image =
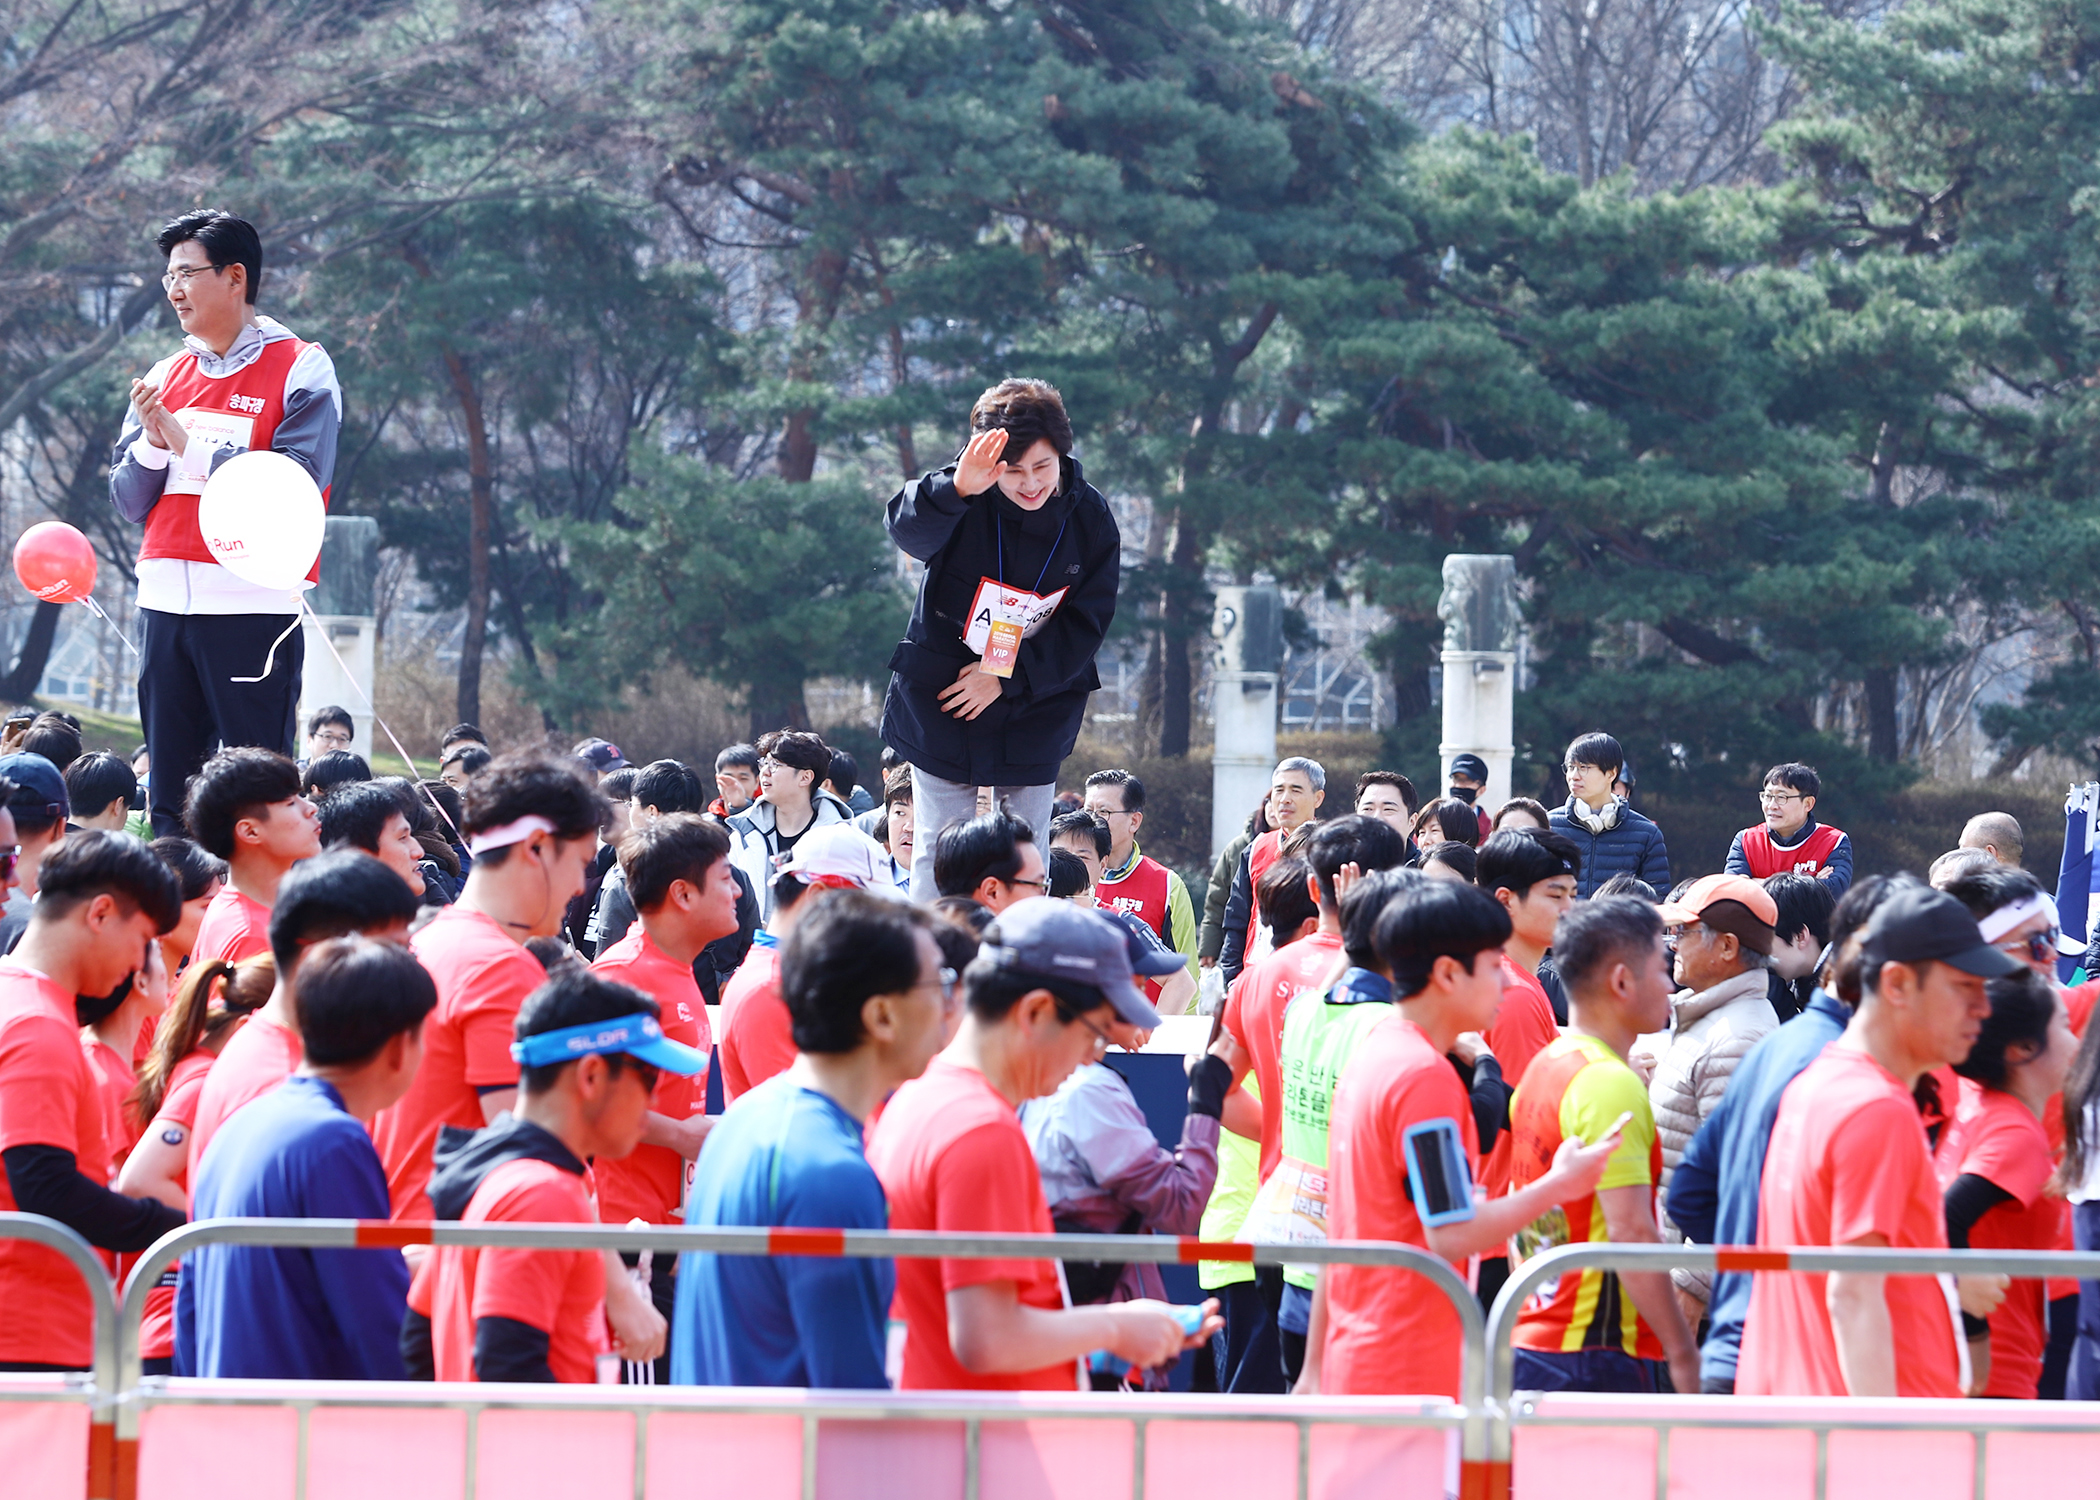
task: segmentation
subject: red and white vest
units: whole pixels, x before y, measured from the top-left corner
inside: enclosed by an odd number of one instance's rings
[[[1098,905],[1137,915],[1172,949],[1173,943],[1167,929],[1169,914],[1169,873],[1165,867],[1149,857],[1139,855],[1121,879],[1111,882],[1105,878],[1096,883],[1093,894]],[[1139,981],[1150,998],[1156,999],[1161,989],[1157,981],[1140,976]]]
[[[1844,836],[1843,832],[1828,825],[1820,825],[1801,843],[1789,848],[1774,843],[1768,825],[1760,824],[1743,832],[1741,836],[1742,849],[1752,877],[1761,880],[1780,873],[1795,873],[1814,876],[1825,867]]]
[[[284,415],[284,396],[292,368],[311,344],[295,338],[280,338],[267,343],[251,363],[228,377],[212,378],[200,372],[195,354],[186,351],[171,361],[161,385],[161,402],[184,427],[190,443],[240,451],[267,450]],[[162,497],[146,517],[140,560],[166,558],[203,563],[217,563],[204,544],[197,515],[204,482],[193,473],[208,473],[209,464],[177,463],[170,466]],[[317,562],[309,580],[319,580]],[[330,490],[323,489],[323,502],[326,506]]]

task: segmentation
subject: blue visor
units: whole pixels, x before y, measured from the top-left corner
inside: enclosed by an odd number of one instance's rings
[[[524,1068],[558,1065],[592,1055],[624,1053],[663,1070],[683,1076],[696,1076],[708,1066],[705,1053],[667,1037],[657,1021],[643,1012],[624,1017],[537,1034],[511,1044],[511,1057]]]

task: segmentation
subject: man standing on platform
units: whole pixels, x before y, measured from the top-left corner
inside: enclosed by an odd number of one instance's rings
[[[1033,828],[1037,848],[1047,848],[1057,770],[1076,742],[1090,693],[1100,685],[1093,661],[1114,615],[1120,568],[1120,532],[1104,498],[1086,480],[1073,450],[1072,427],[1058,391],[1043,381],[1008,379],[980,395],[971,412],[972,436],[954,464],[905,487],[887,505],[887,528],[894,543],[927,566],[906,635],[892,656],[880,735],[913,769],[915,840],[911,895],[920,902],[935,899],[933,853],[942,829],[976,815],[978,786],[994,787],[995,806],[1007,805]]]
[[[136,574],[143,639],[139,676],[140,711],[153,766],[151,817],[155,836],[183,834],[182,799],[188,780],[217,747],[255,746],[292,755],[304,656],[296,593],[248,584],[214,561],[203,541],[197,514],[205,483],[223,460],[249,450],[273,449],[301,464],[327,499],[341,423],[341,397],[330,355],[254,309],[263,269],[260,239],[253,225],[222,210],[196,210],[168,223],[155,239],[168,264],[162,281],[185,335],[183,351],[157,363],[131,387],[131,413],[111,460],[109,495],[120,516],[146,527]]]

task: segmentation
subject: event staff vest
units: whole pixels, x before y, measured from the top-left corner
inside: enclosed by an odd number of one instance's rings
[[[1168,930],[1169,904],[1169,882],[1167,869],[1149,857],[1139,855],[1121,879],[1111,882],[1105,878],[1096,884],[1093,895],[1099,905],[1137,916],[1155,932],[1167,947],[1173,946]],[[1140,983],[1150,999],[1156,1000],[1160,993],[1159,981],[1140,977]]]
[[[285,387],[293,367],[310,344],[292,337],[268,342],[250,364],[226,378],[211,378],[200,372],[195,354],[186,350],[171,363],[161,387],[161,401],[185,428],[189,441],[242,452],[269,449],[284,412]],[[217,563],[205,545],[197,519],[203,480],[185,477],[171,464],[162,497],[146,517],[141,559],[167,558],[204,563]],[[318,561],[308,578],[318,580]]]
[[[1780,873],[1796,873],[1813,876],[1825,867],[1844,836],[1843,832],[1828,825],[1819,825],[1800,843],[1789,848],[1774,843],[1767,825],[1759,824],[1741,834],[1743,853],[1753,878],[1761,880]]]
[[[1250,845],[1249,860],[1249,922],[1247,934],[1247,953],[1252,954],[1255,950],[1255,941],[1261,921],[1258,894],[1261,878],[1280,856],[1283,831],[1273,829],[1264,832]]]
[[[1351,971],[1329,992],[1310,992],[1294,998],[1287,1010],[1279,1057],[1282,1090],[1281,1159],[1259,1193],[1240,1237],[1248,1240],[1325,1241],[1330,1206],[1328,1169],[1331,1109],[1338,1078],[1372,1027],[1395,1012],[1392,1001],[1331,999],[1361,971]],[[1311,1291],[1318,1270],[1310,1266],[1285,1266],[1285,1281]]]

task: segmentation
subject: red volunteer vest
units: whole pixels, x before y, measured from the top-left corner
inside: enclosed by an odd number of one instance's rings
[[[183,425],[190,441],[241,451],[268,450],[284,412],[284,387],[293,365],[310,344],[299,339],[281,339],[266,345],[253,363],[231,376],[213,380],[199,371],[195,354],[185,351],[171,365],[161,390],[162,403]],[[147,515],[140,559],[168,558],[205,563],[217,562],[204,544],[197,518],[202,486],[197,481],[178,478],[172,467],[162,497]],[[308,579],[318,581],[318,562]],[[324,508],[330,492],[323,490]]]
[[[1742,833],[1742,849],[1752,877],[1761,880],[1780,873],[1797,873],[1813,876],[1825,867],[1843,835],[1842,831],[1826,825],[1820,825],[1801,843],[1790,848],[1780,847],[1773,842],[1768,826],[1760,824]]]
[[[1149,857],[1140,855],[1122,879],[1112,882],[1105,879],[1097,883],[1094,893],[1098,905],[1139,916],[1170,949],[1173,945],[1167,930],[1169,911],[1169,883],[1167,869]],[[1160,987],[1157,981],[1140,977],[1139,982],[1151,999],[1158,999]]]
[[[1273,829],[1260,834],[1250,847],[1249,861],[1250,875],[1250,913],[1246,937],[1247,951],[1251,952],[1260,921],[1258,890],[1262,877],[1279,857],[1283,833]]]

